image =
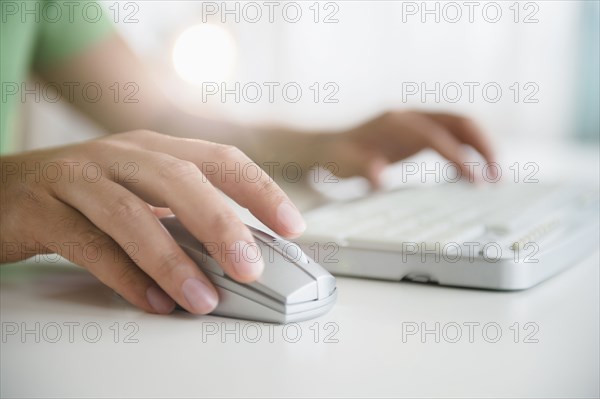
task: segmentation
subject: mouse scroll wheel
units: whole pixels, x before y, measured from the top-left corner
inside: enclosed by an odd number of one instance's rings
[[[308,264],[309,260],[308,259],[302,250],[297,244],[281,239],[273,238],[266,243],[289,260],[290,262],[304,264]]]
[[[283,239],[277,238],[266,233],[249,226],[255,237],[259,239],[287,258],[290,262],[307,264],[310,263],[308,259],[300,247],[296,244]]]

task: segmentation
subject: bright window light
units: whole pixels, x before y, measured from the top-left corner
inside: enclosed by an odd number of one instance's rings
[[[227,80],[231,74],[235,65],[236,47],[233,37],[226,29],[215,25],[207,24],[193,26],[182,32],[175,42],[172,55],[174,67],[179,76],[191,84],[200,85],[204,82],[221,82]]]

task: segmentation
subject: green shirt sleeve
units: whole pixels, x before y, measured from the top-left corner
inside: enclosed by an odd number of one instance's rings
[[[44,0],[40,6],[47,10],[41,14],[45,17],[40,21],[34,58],[34,63],[37,68],[57,63],[80,52],[90,45],[103,37],[112,29],[112,25],[107,16],[107,11],[94,1],[70,1]]]
[[[0,105],[0,154],[10,153],[19,149],[19,141],[18,115],[22,104],[21,93],[31,70],[55,65],[83,51],[109,34],[113,29],[108,11],[95,2],[87,0],[44,0],[10,1],[0,0],[1,15],[0,54],[0,74],[1,82]]]

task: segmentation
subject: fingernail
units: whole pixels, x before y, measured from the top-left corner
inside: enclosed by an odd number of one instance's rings
[[[279,205],[277,212],[277,217],[280,222],[283,226],[289,233],[296,234],[301,234],[306,228],[306,224],[298,210],[294,206],[288,202],[284,202]]]
[[[146,291],[146,297],[148,302],[152,307],[155,311],[161,314],[168,314],[172,312],[175,307],[175,302],[161,289],[155,286],[150,286]]]
[[[262,259],[260,251],[257,244],[244,241],[238,241],[233,244],[232,251],[235,251],[237,255],[234,260],[234,269],[239,276],[245,279],[250,279],[254,280],[260,276],[264,268],[264,263]]]
[[[203,282],[195,278],[187,278],[182,285],[182,289],[185,297],[188,303],[194,312],[204,314],[211,312],[217,305],[218,299],[215,293]]]

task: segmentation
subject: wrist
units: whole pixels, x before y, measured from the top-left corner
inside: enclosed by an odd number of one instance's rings
[[[287,128],[269,127],[265,128],[254,128],[254,134],[250,135],[255,138],[251,155],[256,162],[263,166],[283,168],[292,163],[304,173],[314,166],[315,162],[319,162],[323,155],[326,139],[329,134],[319,132],[295,130]]]

